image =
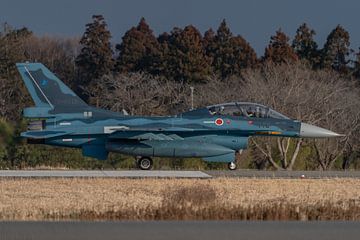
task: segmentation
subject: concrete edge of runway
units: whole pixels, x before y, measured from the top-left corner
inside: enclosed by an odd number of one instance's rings
[[[262,171],[250,169],[245,170],[229,171],[203,171],[213,177],[230,177],[247,178],[268,178],[275,179],[279,178],[284,179],[315,179],[338,178],[360,178],[360,171]]]
[[[0,179],[3,178],[136,178],[191,178],[204,179],[224,177],[225,178],[249,178],[290,179],[315,179],[338,178],[360,178],[360,171],[265,171],[249,170],[223,171],[219,170],[207,171],[181,171],[159,170],[146,171],[138,170],[0,170]]]
[[[125,170],[116,171],[110,170],[105,171],[99,170],[0,170],[0,178],[211,178],[211,176],[201,171],[159,171]]]

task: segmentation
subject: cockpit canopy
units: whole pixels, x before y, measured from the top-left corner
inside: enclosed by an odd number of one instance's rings
[[[285,119],[289,119],[289,118],[280,113],[279,113],[272,109],[263,105],[254,103],[244,102],[235,102],[231,103],[228,103],[209,106],[206,108],[208,109],[210,114],[212,115],[235,116],[241,116],[253,118],[268,118]]]

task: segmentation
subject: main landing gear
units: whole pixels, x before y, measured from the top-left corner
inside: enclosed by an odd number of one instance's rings
[[[141,157],[136,159],[136,167],[142,170],[150,170],[153,166],[153,160],[149,157]]]
[[[236,157],[233,162],[229,162],[228,165],[228,169],[231,170],[235,170],[237,169],[236,158],[239,158],[237,157]],[[237,156],[241,155],[243,151],[243,149],[240,149],[240,150],[236,152]]]
[[[228,164],[228,169],[231,170],[236,170],[237,166],[235,162],[231,162],[229,163]]]

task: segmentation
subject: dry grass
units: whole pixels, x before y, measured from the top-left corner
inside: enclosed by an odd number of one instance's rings
[[[319,180],[297,179],[224,179],[207,180],[173,179],[42,179],[0,179],[0,220],[85,219],[89,220],[116,219],[148,220],[173,219],[221,219],[266,220],[312,220],[317,219],[360,220],[360,180],[352,179],[325,179]]]

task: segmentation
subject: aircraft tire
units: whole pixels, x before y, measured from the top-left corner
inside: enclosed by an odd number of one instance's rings
[[[151,170],[153,166],[153,160],[151,158],[147,157],[144,157],[140,158],[137,162],[137,167],[142,170]]]
[[[232,162],[228,163],[228,169],[234,171],[232,170],[236,170],[237,166],[235,162]]]

